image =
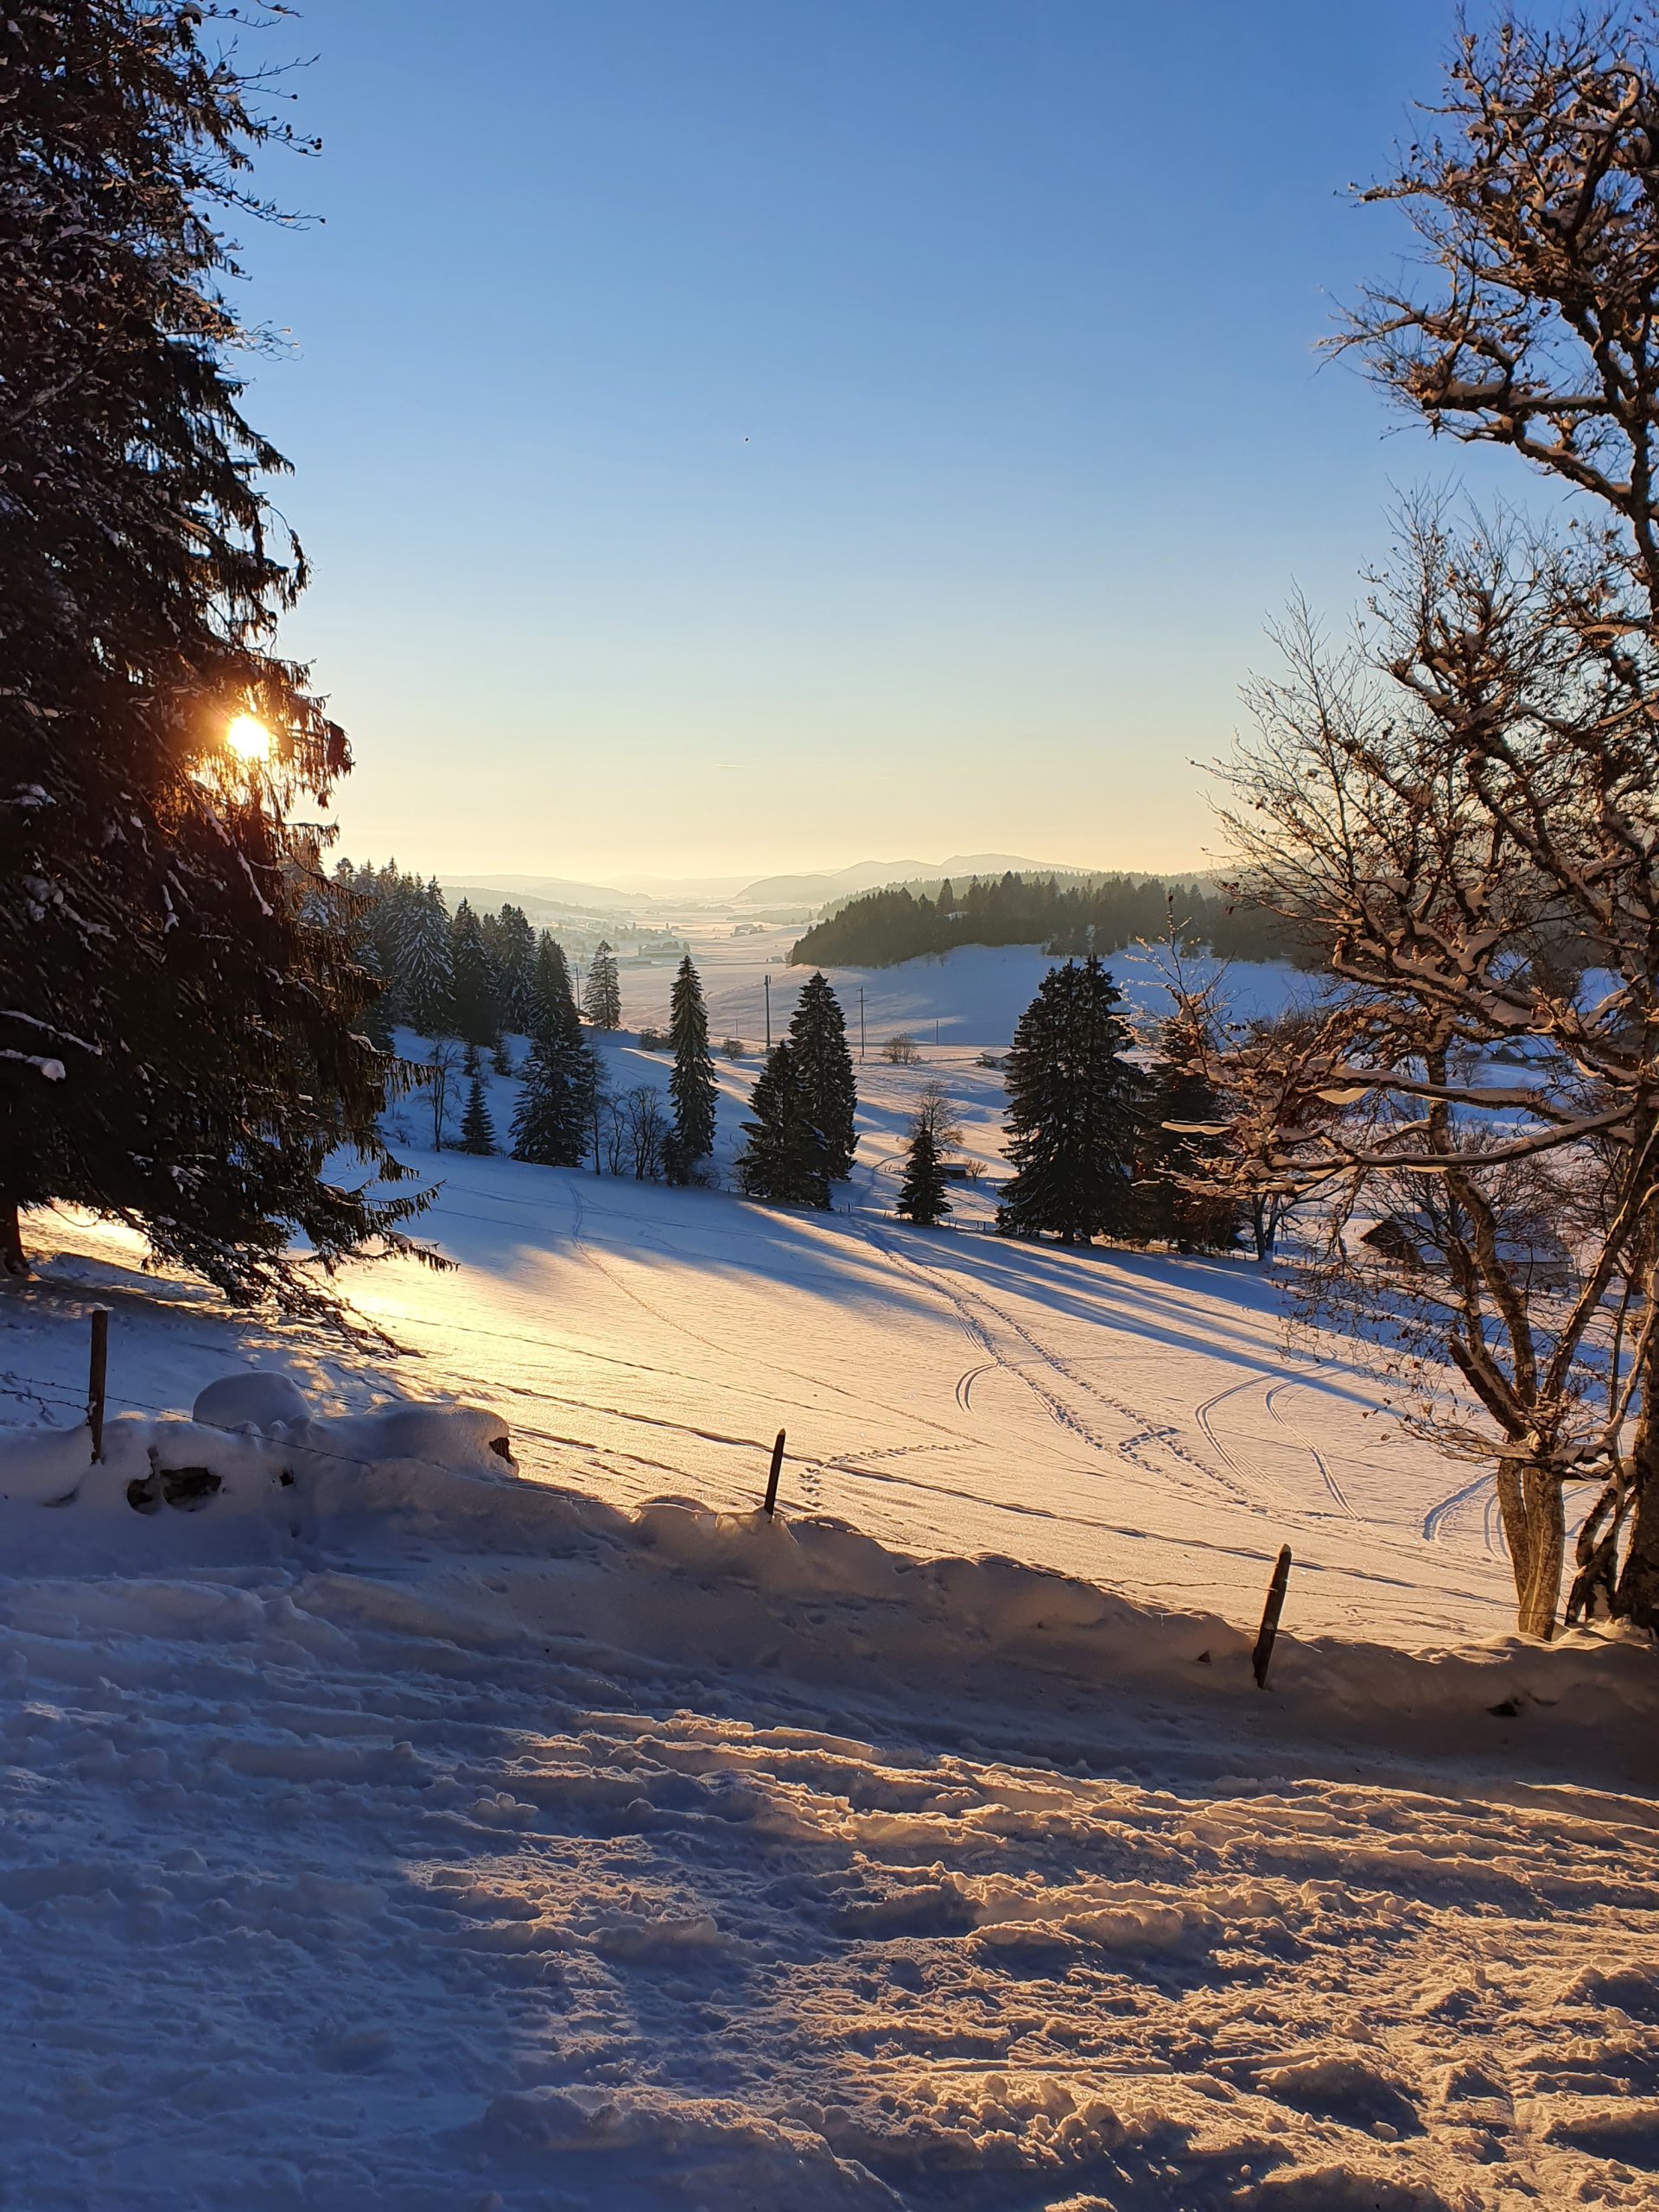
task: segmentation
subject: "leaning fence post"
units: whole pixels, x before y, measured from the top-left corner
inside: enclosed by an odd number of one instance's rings
[[[773,1446],[764,1503],[764,1511],[768,1518],[773,1516],[785,1443],[785,1430],[779,1428]]]
[[[1286,1592],[1292,1556],[1288,1544],[1281,1548],[1271,1577],[1261,1624],[1252,1657],[1253,1669],[1257,1688],[1264,1688]]]
[[[91,1313],[91,1345],[87,1413],[92,1440],[92,1455],[94,1464],[101,1460],[105,1404],[109,1310],[96,1307]]]

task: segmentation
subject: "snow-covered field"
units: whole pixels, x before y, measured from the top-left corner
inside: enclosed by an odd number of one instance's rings
[[[969,947],[878,969],[826,969],[824,972],[840,996],[855,1046],[858,1039],[861,988],[867,1044],[872,1055],[889,1035],[905,1032],[928,1046],[938,1045],[1007,1050],[1018,1020],[1054,958],[1038,947]],[[772,1034],[781,1035],[810,969],[785,964],[799,928],[752,925],[753,933],[734,936],[730,926],[687,916],[671,924],[688,944],[703,980],[714,1039],[734,1035],[756,1046],[765,1040],[766,977],[771,979]],[[1313,978],[1276,963],[1234,963],[1226,970],[1228,1000],[1239,1017],[1275,1009],[1313,988]],[[664,1026],[675,961],[666,958],[621,968],[623,1014],[628,1027]],[[1159,987],[1156,958],[1131,950],[1112,956],[1107,963],[1130,1001],[1155,1009],[1167,1001]],[[1217,973],[1214,963],[1192,962],[1192,976]]]
[[[347,1287],[405,1354],[237,1319],[188,1285],[143,1277],[122,1233],[47,1213],[29,1224],[41,1275],[0,1300],[0,2204],[105,2212],[476,2208],[1049,2208],[1051,2212],[1654,2204],[1659,2187],[1659,1936],[1652,1655],[1595,1637],[1518,1648],[1485,1485],[1389,1432],[1341,1347],[1287,1359],[1272,1290],[1243,1262],[1020,1249],[972,1231],[912,1233],[886,1217],[890,1163],[918,1084],[944,1074],[994,1179],[1001,1084],[976,1053],[1008,1041],[986,977],[1032,956],[997,955],[932,983],[944,1044],[914,1070],[863,1064],[864,1141],[846,1213],[772,1213],[731,1198],[445,1154],[431,1231],[456,1268],[365,1269]],[[204,1384],[252,1365],[294,1376],[318,1419],[264,1438],[180,1424]],[[111,1307],[109,1464],[92,1470],[74,1434],[91,1305]],[[1297,1559],[1269,1688],[1251,1683],[1247,1645],[1279,1543]],[[890,970],[880,1022],[923,1033],[923,983]],[[779,1522],[753,1513],[777,1427],[790,1441]],[[385,1395],[485,1408],[480,1421],[373,1415]],[[734,1147],[753,1060],[723,1069],[722,1149]],[[613,1079],[665,1081],[666,1060],[614,1046]],[[152,1471],[202,1466],[223,1481],[197,1511],[192,1487]]]

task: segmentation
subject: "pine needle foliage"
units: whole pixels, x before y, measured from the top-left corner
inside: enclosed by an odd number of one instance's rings
[[[671,1159],[677,1178],[712,1153],[715,1140],[717,1090],[709,1039],[708,1018],[698,972],[688,954],[683,958],[671,995],[670,1040],[674,1058],[668,1086],[673,1107],[674,1125]]]
[[[480,919],[467,899],[461,899],[451,921],[452,1021],[454,1033],[473,1048],[492,1045],[501,1027],[500,991],[496,969]]]
[[[355,951],[353,893],[322,871],[317,832],[302,823],[351,765],[345,736],[308,687],[308,671],[271,651],[276,622],[303,588],[306,564],[261,489],[286,463],[245,418],[230,354],[248,340],[223,290],[235,270],[224,226],[275,213],[251,188],[253,156],[293,136],[264,111],[263,85],[223,35],[229,15],[198,0],[81,0],[74,6],[20,5],[0,18],[0,269],[6,306],[0,327],[0,1260],[22,1268],[18,1208],[64,1199],[133,1225],[161,1261],[193,1267],[227,1292],[308,1313],[336,1310],[316,1270],[289,1256],[301,1232],[325,1272],[365,1245],[410,1249],[400,1226],[420,1208],[377,1131],[389,1065],[364,1032],[378,986]],[[242,715],[270,734],[268,759],[242,758],[226,741]],[[327,1178],[324,1161],[344,1145],[377,1171],[349,1188]]]
[[[825,1171],[833,1180],[843,1179],[850,1173],[855,1146],[856,1084],[841,1006],[823,973],[815,973],[802,988],[788,1031],[795,1065],[807,1096],[809,1113],[822,1138]]]
[[[520,1092],[512,1126],[513,1159],[543,1165],[569,1167],[580,1166],[588,1147],[594,1084],[592,1058],[582,1041],[556,1032],[536,1035],[523,1068]]]
[[[583,1010],[591,1027],[602,1032],[614,1032],[621,1027],[621,1008],[619,976],[614,953],[608,943],[601,940],[592,958],[583,994]]]
[[[1216,1090],[1189,1056],[1191,1046],[1178,1035],[1166,1035],[1166,1056],[1154,1067],[1143,1103],[1141,1145],[1136,1163],[1134,1213],[1135,1233],[1141,1241],[1166,1241],[1185,1253],[1230,1250],[1238,1243],[1243,1210],[1236,1198],[1206,1181],[1206,1163],[1213,1163],[1223,1148],[1223,1108]]]
[[[827,1210],[830,1204],[829,1173],[824,1144],[811,1116],[810,1100],[791,1044],[786,1039],[776,1046],[766,1062],[752,1093],[752,1119],[745,1122],[746,1147],[736,1165],[739,1182],[746,1195],[777,1204],[805,1205]]]
[[[581,1026],[569,965],[562,946],[550,932],[543,931],[538,946],[531,980],[530,1033],[536,1038],[560,1038],[573,1045],[580,1041]]]
[[[931,1118],[918,1114],[912,1126],[906,1154],[906,1169],[895,1208],[900,1217],[918,1226],[936,1226],[950,1214],[950,1205],[938,1147]]]
[[[457,1149],[463,1153],[476,1155],[490,1155],[497,1151],[495,1131],[481,1076],[475,1074],[471,1077],[467,1104],[463,1113],[461,1140]]]
[[[400,978],[399,998],[403,1018],[423,1037],[453,1033],[454,1027],[454,974],[453,938],[448,914],[435,878],[414,894],[403,909],[393,933],[394,957]]]
[[[1123,1056],[1132,1039],[1118,1007],[1122,997],[1099,959],[1051,968],[1018,1025],[1006,1065],[1008,1098],[1007,1154],[1017,1172],[1004,1190],[998,1221],[1001,1233],[1027,1237],[1052,1232],[1065,1244],[1128,1232],[1132,1225],[1132,1175],[1141,1124],[1138,1071]]]

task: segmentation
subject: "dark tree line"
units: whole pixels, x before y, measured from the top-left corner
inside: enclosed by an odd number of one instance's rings
[[[1254,960],[1290,959],[1308,966],[1315,961],[1313,938],[1281,918],[1198,886],[1114,874],[1069,883],[1053,876],[1027,877],[1009,873],[998,879],[973,879],[958,888],[947,880],[932,893],[902,885],[874,891],[850,900],[807,931],[790,955],[797,964],[883,966],[968,944],[1037,944],[1062,956],[1107,955],[1135,941],[1165,939],[1173,927],[1183,944],[1209,949],[1220,957]]]
[[[379,979],[383,988],[374,1012],[385,1034],[397,1023],[427,1036],[453,1035],[477,1049],[493,1046],[505,1033],[533,1036],[575,1001],[563,950],[548,931],[537,931],[521,909],[507,902],[496,914],[479,914],[464,898],[451,914],[436,882],[400,871],[395,861],[380,868],[341,860],[335,868],[335,881],[354,903],[359,957]]]

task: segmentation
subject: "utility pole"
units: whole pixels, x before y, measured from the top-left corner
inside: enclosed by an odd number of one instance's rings
[[[770,976],[768,971],[763,973],[763,982],[765,998],[766,1047],[768,1055],[772,1048],[772,1035],[770,1006]]]

